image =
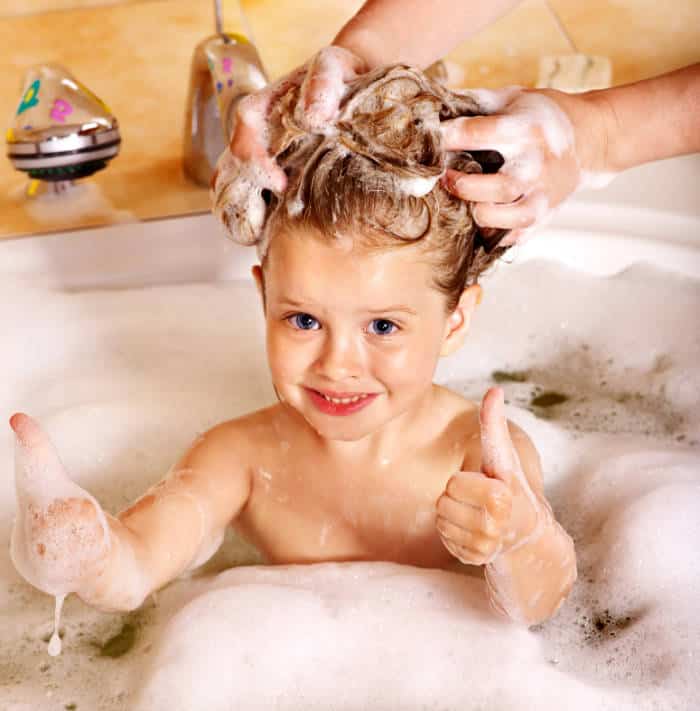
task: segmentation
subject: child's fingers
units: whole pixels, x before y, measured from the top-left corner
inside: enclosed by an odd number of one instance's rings
[[[10,425],[15,433],[18,446],[18,456],[21,455],[24,474],[32,480],[38,477],[47,481],[53,480],[58,474],[61,478],[66,476],[64,467],[54,446],[48,436],[34,419],[23,413],[16,413],[10,419]]]
[[[504,410],[504,397],[503,390],[497,386],[488,390],[483,399],[480,411],[481,441],[481,471],[488,476],[500,480],[509,485],[513,476],[519,468],[519,463],[510,436]]]
[[[492,561],[500,552],[502,547],[500,543],[495,543],[485,544],[476,542],[469,545],[462,545],[446,537],[441,534],[441,539],[443,544],[449,552],[461,562],[465,564],[476,565],[483,565]]]
[[[448,499],[462,505],[472,506],[479,509],[485,509],[493,520],[498,523],[509,521],[512,507],[512,494],[510,490],[504,483],[475,472],[458,472],[449,479],[444,493],[437,502]]]
[[[16,435],[20,443],[26,447],[33,447],[41,444],[44,438],[43,434],[37,422],[27,415],[23,413],[16,413],[10,417],[9,423]]]
[[[504,521],[500,521],[490,516],[486,508],[462,503],[450,498],[447,494],[443,494],[437,502],[436,511],[438,516],[463,530],[477,532],[483,535],[495,537],[499,536],[503,527]]]
[[[525,191],[524,186],[515,178],[505,173],[483,174],[467,174],[448,168],[442,180],[443,185],[449,192],[465,201],[483,203],[511,203],[517,201]]]

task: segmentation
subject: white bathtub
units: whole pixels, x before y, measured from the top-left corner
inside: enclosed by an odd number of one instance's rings
[[[306,572],[236,569],[215,579],[176,582],[142,613],[133,616],[103,615],[70,598],[66,605],[64,654],[50,660],[42,640],[51,628],[52,600],[28,587],[13,571],[6,548],[14,509],[10,428],[0,429],[0,707],[4,709],[132,709],[139,687],[141,709],[208,708],[377,708],[468,708],[468,699],[486,709],[577,708],[693,708],[692,687],[700,688],[700,625],[689,612],[700,591],[700,531],[693,511],[700,487],[700,223],[697,158],[685,158],[624,175],[607,190],[570,201],[547,230],[484,280],[486,296],[464,351],[441,365],[436,378],[477,399],[499,370],[516,377],[505,385],[511,416],[530,433],[542,456],[549,494],[560,517],[577,539],[581,577],[575,593],[555,620],[535,631],[516,630],[454,607],[455,578],[375,563],[349,571],[331,566]],[[71,473],[109,508],[116,511],[162,474],[177,454],[202,428],[271,400],[258,306],[247,276],[255,254],[223,240],[208,214],[0,242],[0,321],[3,331],[0,419],[21,408],[42,419]],[[252,551],[231,538],[206,570],[213,571],[256,559]],[[123,657],[99,656],[96,646],[130,625],[138,634]],[[360,607],[374,630],[348,657],[338,657]],[[564,391],[570,400],[554,409],[532,406],[532,396],[547,390]],[[415,602],[372,607],[375,591],[409,591]],[[271,635],[294,659],[307,654],[307,664],[294,666],[269,648]],[[247,628],[242,650],[231,646],[246,622],[257,617],[269,624]],[[441,613],[417,598],[446,601]],[[459,616],[458,641],[450,629]]]

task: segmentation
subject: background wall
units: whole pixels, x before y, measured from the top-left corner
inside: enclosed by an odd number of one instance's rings
[[[105,169],[84,183],[86,201],[76,209],[67,209],[65,203],[38,203],[25,198],[27,178],[15,170],[4,156],[0,158],[0,237],[135,219],[143,219],[208,210],[208,192],[185,180],[180,163],[190,60],[196,44],[215,30],[212,0],[1,0],[0,5],[1,66],[0,79],[0,116],[8,128],[20,99],[24,72],[34,64],[49,61],[64,64],[77,78],[108,103],[120,122],[123,143],[120,154]],[[580,51],[610,56],[616,85],[648,77],[700,60],[700,0],[679,0],[663,4],[653,0],[551,0]],[[568,46],[542,0],[526,0],[511,13],[448,55],[455,85],[493,87],[510,84],[534,85],[540,55],[569,52]],[[252,34],[271,79],[289,70],[331,40],[339,28],[362,3],[358,0],[241,0],[223,0],[226,30]]]

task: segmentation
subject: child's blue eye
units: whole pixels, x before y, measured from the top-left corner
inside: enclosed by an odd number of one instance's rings
[[[386,319],[375,319],[369,324],[368,331],[374,335],[389,335],[399,328],[398,326],[392,322]]]
[[[298,313],[289,317],[288,320],[294,327],[300,330],[316,330],[321,327],[319,323],[312,315],[305,313]]]

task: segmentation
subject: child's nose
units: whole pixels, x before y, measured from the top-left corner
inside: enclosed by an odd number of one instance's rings
[[[330,334],[325,340],[323,349],[316,363],[317,371],[330,380],[339,381],[349,378],[357,377],[362,373],[363,361],[360,347],[350,336],[339,334]]]

